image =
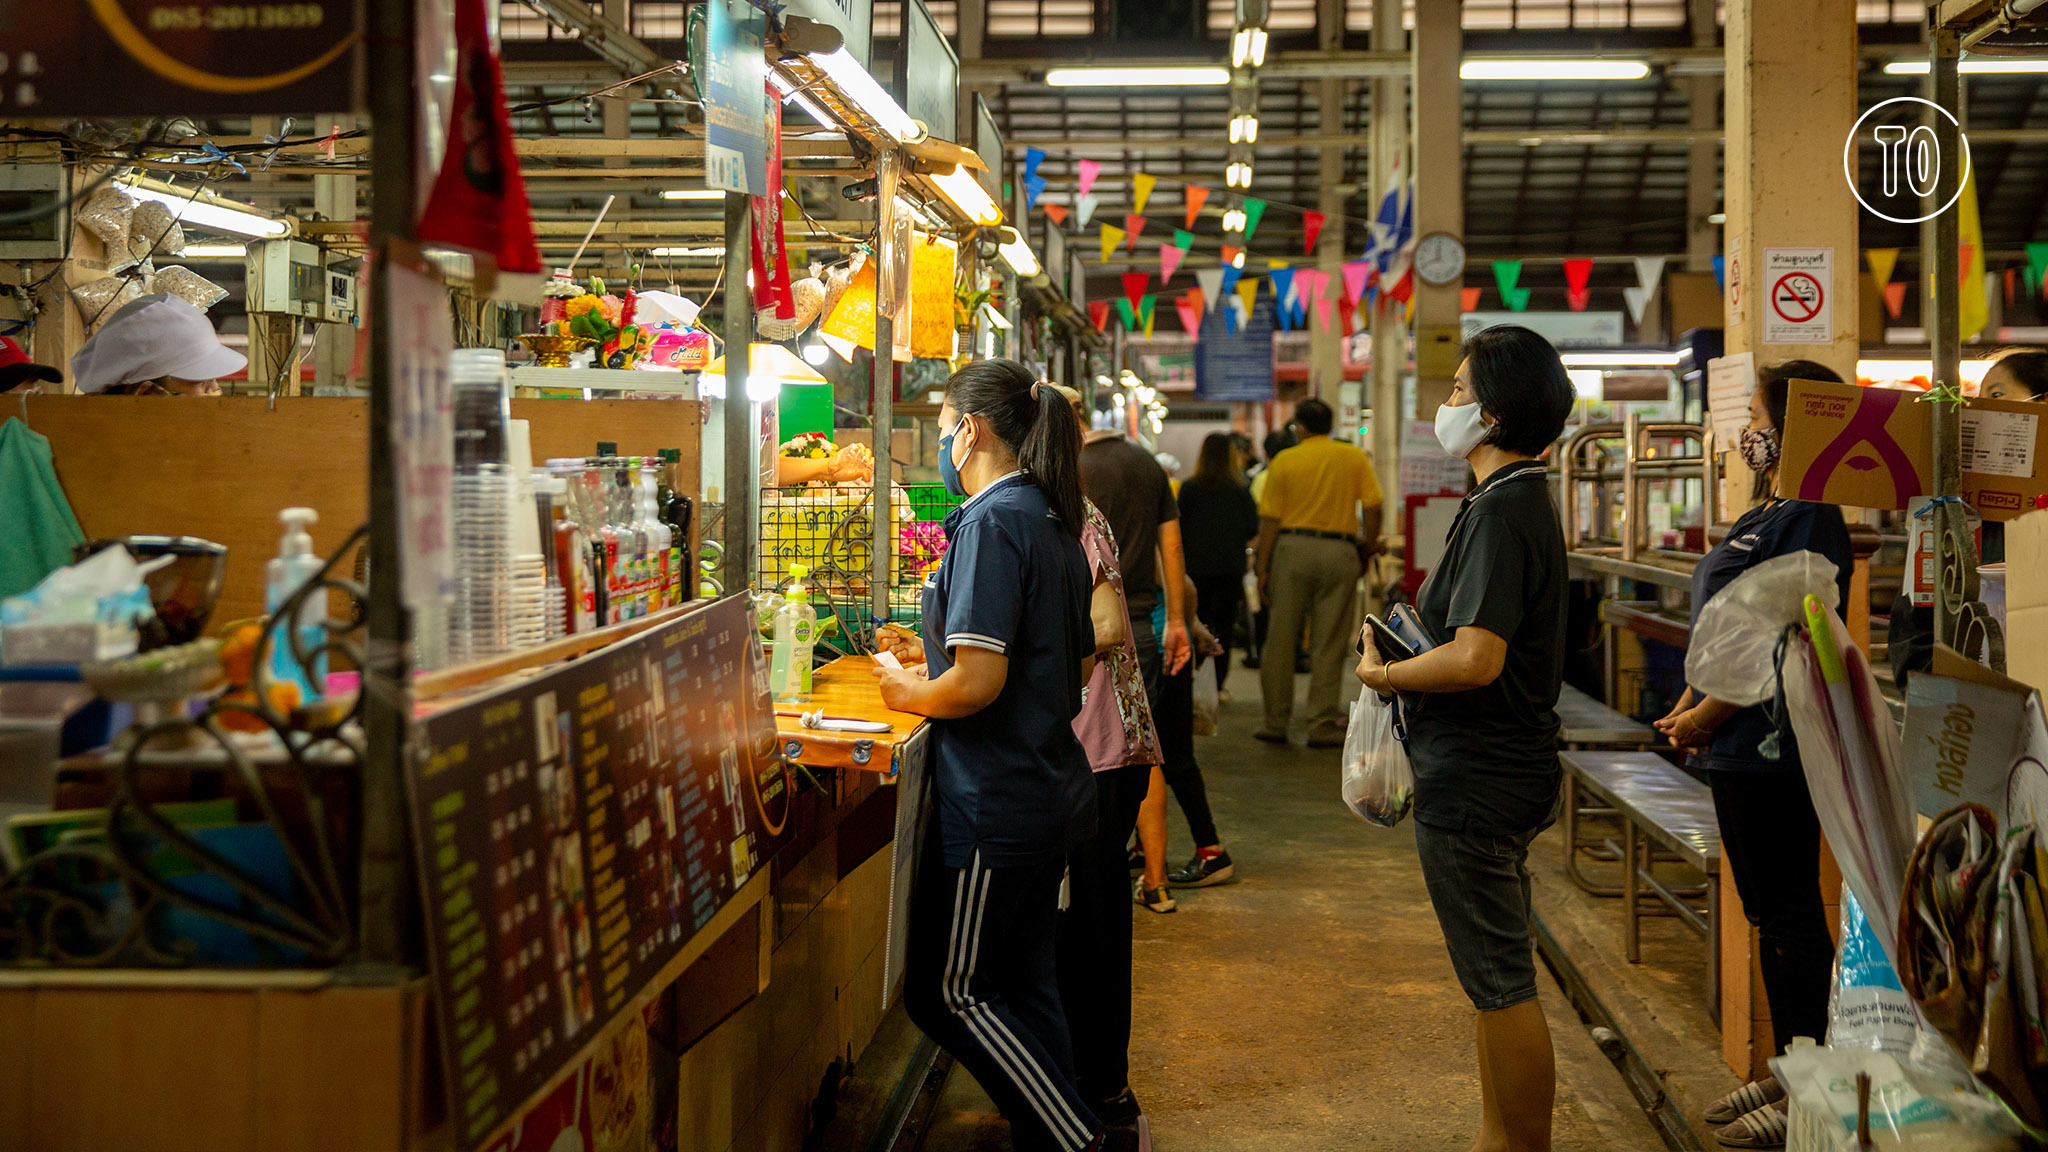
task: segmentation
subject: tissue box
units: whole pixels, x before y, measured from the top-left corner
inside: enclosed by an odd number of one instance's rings
[[[89,661],[121,658],[136,653],[138,644],[137,631],[132,625],[101,621],[61,624],[22,624],[0,628],[0,667],[19,667],[49,665],[76,665]]]

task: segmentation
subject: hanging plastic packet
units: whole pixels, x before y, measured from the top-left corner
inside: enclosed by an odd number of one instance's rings
[[[186,244],[185,233],[168,206],[158,201],[143,201],[136,206],[129,222],[129,250],[132,258],[143,259],[174,256],[183,251]]]
[[[229,292],[187,268],[173,265],[158,269],[150,280],[149,291],[170,293],[183,299],[203,312],[226,297]]]
[[[1872,1148],[1908,1152],[2017,1152],[2019,1130],[1995,1100],[1948,1084],[1888,1052],[1818,1046],[1801,1037],[1785,1054],[1772,1059],[1769,1066],[1792,1100],[1792,1133],[1787,1147],[1852,1152],[1858,1148],[1859,1075],[1869,1078],[1868,1125]]]
[[[1785,627],[1804,621],[1804,598],[1809,593],[1819,596],[1826,607],[1839,610],[1840,595],[1834,563],[1817,553],[1801,551],[1767,560],[1737,578],[1706,604],[1693,628],[1685,663],[1687,682],[1698,692],[1743,708],[1771,700],[1775,694],[1777,644]]]
[[[111,252],[125,258],[128,252],[129,223],[135,206],[135,201],[120,189],[110,186],[102,188],[89,197],[75,216],[75,222],[101,240]]]
[[[71,289],[73,299],[87,324],[89,334],[124,305],[144,295],[143,285],[139,279],[122,276],[110,276],[87,282]]]

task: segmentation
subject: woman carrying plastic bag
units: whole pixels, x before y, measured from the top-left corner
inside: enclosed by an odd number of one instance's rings
[[[1360,818],[1379,827],[1392,828],[1408,815],[1413,805],[1414,776],[1407,754],[1398,735],[1398,702],[1365,690],[1353,704],[1342,754],[1342,794],[1345,804]]]

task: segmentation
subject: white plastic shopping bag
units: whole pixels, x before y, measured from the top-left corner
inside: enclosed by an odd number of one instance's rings
[[[1193,731],[1195,735],[1211,736],[1216,735],[1220,704],[1219,691],[1212,662],[1214,658],[1210,657],[1197,662],[1193,669]]]
[[[1367,689],[1353,705],[1342,756],[1342,796],[1347,806],[1364,821],[1382,827],[1393,828],[1408,814],[1413,804],[1414,780],[1409,758],[1396,732],[1397,703]]]

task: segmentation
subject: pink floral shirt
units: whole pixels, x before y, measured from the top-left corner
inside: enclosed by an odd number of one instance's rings
[[[1124,640],[1098,660],[1085,691],[1082,709],[1073,727],[1087,754],[1091,767],[1098,772],[1133,765],[1158,763],[1162,760],[1157,732],[1145,692],[1135,644],[1131,636],[1121,574],[1112,529],[1093,502],[1087,502],[1087,520],[1080,537],[1095,588],[1107,582],[1115,588],[1119,604],[1127,613]]]

